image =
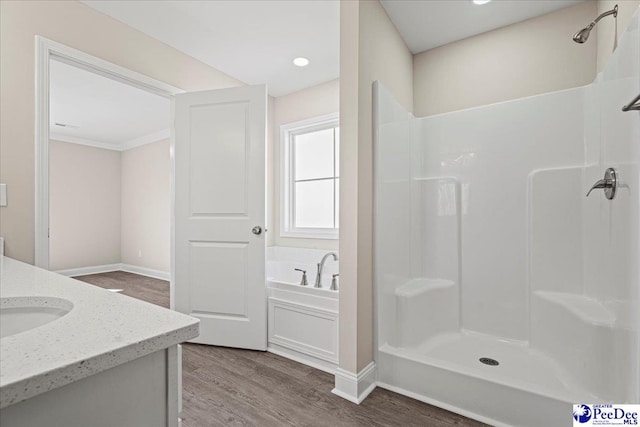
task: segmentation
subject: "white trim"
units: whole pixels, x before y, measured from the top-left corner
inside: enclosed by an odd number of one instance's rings
[[[169,281],[171,277],[169,272],[168,272],[141,267],[122,263],[120,270],[127,272],[145,276],[167,281]]]
[[[179,93],[184,93],[184,90],[105,60],[88,54],[79,50],[40,36],[36,36],[37,43],[47,50],[48,56],[72,66],[78,67],[114,80],[155,94],[166,98]]]
[[[70,277],[81,276],[86,275],[103,273],[117,271],[121,271],[121,264],[117,263],[118,264],[112,264],[93,266],[84,267],[68,269],[60,270],[55,271],[55,273]]]
[[[318,116],[294,122],[287,123],[280,126],[280,130],[285,130],[290,132],[294,132],[297,130],[302,130],[313,126],[317,126],[321,128],[328,123],[339,120],[339,111],[334,113],[326,114],[327,115]]]
[[[127,141],[120,144],[121,150],[123,151],[153,143],[166,139],[170,138],[171,133],[169,128],[162,130]]]
[[[325,239],[339,239],[339,233],[336,229],[332,229],[298,228],[293,231],[286,231],[285,228],[281,225],[280,237],[298,238]]]
[[[293,166],[291,150],[291,137],[301,131],[309,132],[316,130],[320,130],[339,125],[339,113],[333,113],[325,115],[311,118],[281,125],[280,128],[280,237],[324,239],[339,239],[339,229],[301,228],[292,228],[291,225],[294,213],[291,201],[291,196],[293,192],[293,183],[291,180],[291,173]]]
[[[76,268],[60,270],[55,271],[56,273],[70,277],[71,277],[117,271],[122,271],[167,281],[170,281],[170,273],[168,272],[141,267],[128,264],[117,263],[115,264],[111,264]]]
[[[331,392],[337,395],[356,404],[360,404],[375,388],[377,384],[376,381],[377,372],[375,362],[371,361],[366,367],[356,374],[352,373],[341,368],[337,368],[335,374],[335,387]]]
[[[70,136],[54,133],[50,133],[50,141],[57,141],[82,145],[88,146],[96,148],[112,150],[117,151],[123,151],[118,145],[105,142]]]
[[[335,375],[337,367],[335,363],[328,362],[299,352],[295,350],[283,347],[277,344],[269,343],[267,347],[267,351],[277,355],[314,368],[326,372],[330,374]]]
[[[170,309],[175,311],[175,243],[176,239],[175,234],[175,96],[172,96],[170,100],[170,146],[169,151],[170,157],[170,161],[169,165],[170,169],[170,241],[170,297]]]
[[[49,140],[58,141],[88,146],[98,148],[123,152],[124,151],[170,138],[170,128],[159,131],[123,142],[111,143],[83,138],[55,133],[50,132]]]
[[[141,74],[67,46],[40,36],[35,36],[35,153],[35,265],[45,269],[49,269],[49,145],[50,134],[49,93],[49,63],[52,58],[124,83],[170,99],[175,95],[185,91],[160,81]],[[174,199],[172,195],[172,204]]]
[[[35,100],[35,221],[34,231],[35,237],[34,247],[35,253],[35,266],[47,269],[49,268],[49,125],[50,121],[49,110],[49,65],[51,50],[47,40],[36,36],[35,41],[36,45]]]

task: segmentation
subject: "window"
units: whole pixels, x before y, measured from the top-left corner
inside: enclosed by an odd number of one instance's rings
[[[339,188],[339,128],[338,113],[280,126],[281,128],[281,236],[291,237],[338,239]]]

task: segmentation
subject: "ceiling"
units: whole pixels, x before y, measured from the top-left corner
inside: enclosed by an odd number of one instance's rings
[[[383,6],[413,53],[417,53],[498,28],[538,16],[579,3],[583,0],[495,0],[483,5],[476,5],[470,0],[381,0]]]
[[[85,4],[181,51],[247,84],[268,84],[270,95],[279,96],[322,83],[339,77],[339,0],[226,0],[208,1],[82,0]],[[578,3],[583,0],[496,0],[484,5],[476,5],[470,0],[382,0],[382,4],[412,51],[416,53],[554,11]],[[294,66],[292,60],[300,56],[310,58],[310,64],[303,68]]]
[[[181,51],[247,84],[268,84],[270,95],[279,96],[339,78],[339,1],[332,0],[206,1],[84,0],[83,3]],[[292,60],[301,56],[310,59],[310,64],[303,68],[293,65]]]
[[[169,137],[170,111],[170,101],[162,97],[53,59],[50,64],[50,129],[51,139],[78,143],[116,150],[123,150]]]

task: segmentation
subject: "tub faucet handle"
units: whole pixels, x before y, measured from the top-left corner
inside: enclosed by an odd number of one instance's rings
[[[332,276],[332,280],[330,290],[337,291],[338,291],[338,287],[337,276],[338,278],[339,274],[333,274]]]
[[[301,286],[308,286],[308,281],[306,271],[301,269],[296,268],[293,270],[297,271],[302,272],[302,275],[300,283]]]

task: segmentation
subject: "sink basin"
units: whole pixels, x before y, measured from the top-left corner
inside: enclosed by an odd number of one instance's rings
[[[69,301],[64,299],[53,297],[9,297],[0,299],[0,338],[6,337],[21,333],[44,325],[54,321],[68,314],[73,309],[73,304]]]

